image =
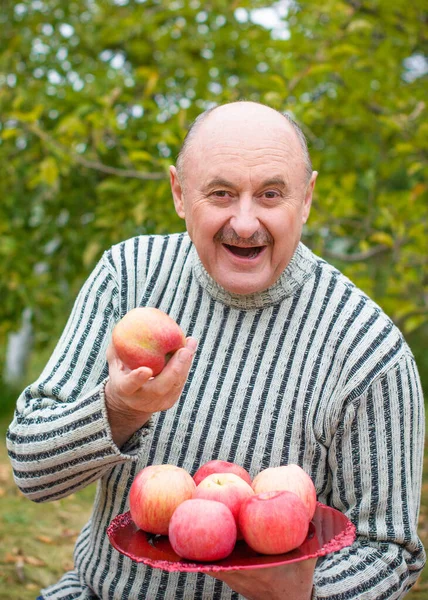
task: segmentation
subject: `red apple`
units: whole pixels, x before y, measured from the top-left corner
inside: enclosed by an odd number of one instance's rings
[[[203,479],[209,475],[217,473],[233,473],[237,475],[250,485],[252,481],[248,471],[242,467],[234,463],[217,459],[216,460],[212,460],[202,465],[193,476],[194,480],[197,486]]]
[[[241,505],[243,501],[249,497],[254,495],[254,492],[249,484],[245,482],[242,478],[233,473],[220,473],[209,475],[201,481],[194,491],[193,498],[206,499],[222,502],[230,509],[235,519],[238,529],[237,538],[242,540],[242,536],[239,530],[238,523],[238,518]]]
[[[317,502],[315,486],[310,476],[297,464],[290,464],[285,466],[273,467],[265,469],[259,472],[252,482],[253,491],[257,494],[263,492],[283,490],[293,492],[299,496],[306,506],[309,514],[309,519],[312,519],[315,511]]]
[[[120,360],[132,370],[142,366],[151,368],[154,376],[160,373],[172,354],[177,350],[185,345],[185,335],[177,323],[168,315],[157,308],[147,307],[139,307],[129,311],[116,325],[113,330],[112,337],[113,345]]]
[[[169,540],[174,551],[180,556],[189,560],[206,561],[216,561],[227,557],[233,550],[237,537],[237,530],[235,520],[229,508],[224,503],[205,499],[191,499],[184,502],[179,505],[172,516],[169,527]]]
[[[301,499],[295,493],[284,491],[272,491],[254,495],[243,502],[239,516],[239,525],[246,543],[255,551],[264,554],[280,554],[288,552],[300,546],[307,536],[309,524],[307,509]]]
[[[167,535],[169,522],[174,511],[179,504],[191,498],[196,487],[192,478],[188,472],[181,468],[173,465],[153,465],[145,468],[137,474],[131,486],[129,498],[130,511],[133,521],[140,529],[150,533]]]

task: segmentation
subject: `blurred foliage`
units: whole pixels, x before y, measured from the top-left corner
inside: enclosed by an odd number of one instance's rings
[[[0,291],[0,344],[4,343],[7,332],[18,327],[23,307],[32,307],[38,347],[48,344],[63,324],[78,289],[104,249],[121,240],[139,233],[180,231],[184,225],[174,213],[167,176],[189,124],[205,107],[241,98],[260,101],[293,115],[306,133],[315,168],[320,172],[313,211],[304,239],[309,246],[343,270],[358,285],[371,295],[417,344],[417,332],[427,321],[427,169],[428,125],[425,119],[427,60],[426,0],[341,0],[309,1],[193,0],[34,0],[20,3],[4,0],[0,17]]]

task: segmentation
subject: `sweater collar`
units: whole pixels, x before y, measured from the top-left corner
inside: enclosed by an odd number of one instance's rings
[[[192,248],[193,272],[200,285],[217,301],[236,308],[245,309],[252,309],[263,308],[280,302],[285,298],[294,294],[313,274],[317,265],[317,260],[314,254],[303,244],[299,243],[288,265],[275,283],[270,287],[262,292],[245,295],[231,293],[219,285],[208,273],[201,262],[194,246]]]

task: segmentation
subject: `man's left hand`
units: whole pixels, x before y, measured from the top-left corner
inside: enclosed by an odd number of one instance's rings
[[[209,575],[224,582],[233,590],[237,592],[248,600],[310,600],[312,595],[314,569],[317,562],[316,558],[274,567],[247,570],[210,572]]]

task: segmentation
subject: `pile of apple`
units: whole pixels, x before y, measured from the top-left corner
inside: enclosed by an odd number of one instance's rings
[[[296,464],[263,469],[253,480],[244,468],[234,463],[220,460],[212,460],[200,467],[193,477],[184,469],[170,464],[148,466],[139,472],[132,483],[129,499],[131,518],[140,529],[153,534],[168,535],[173,550],[182,558],[199,561],[217,561],[231,555],[237,541],[242,539],[255,551],[262,554],[282,554],[300,546],[307,536],[309,525],[316,509],[316,491],[310,476]]]

